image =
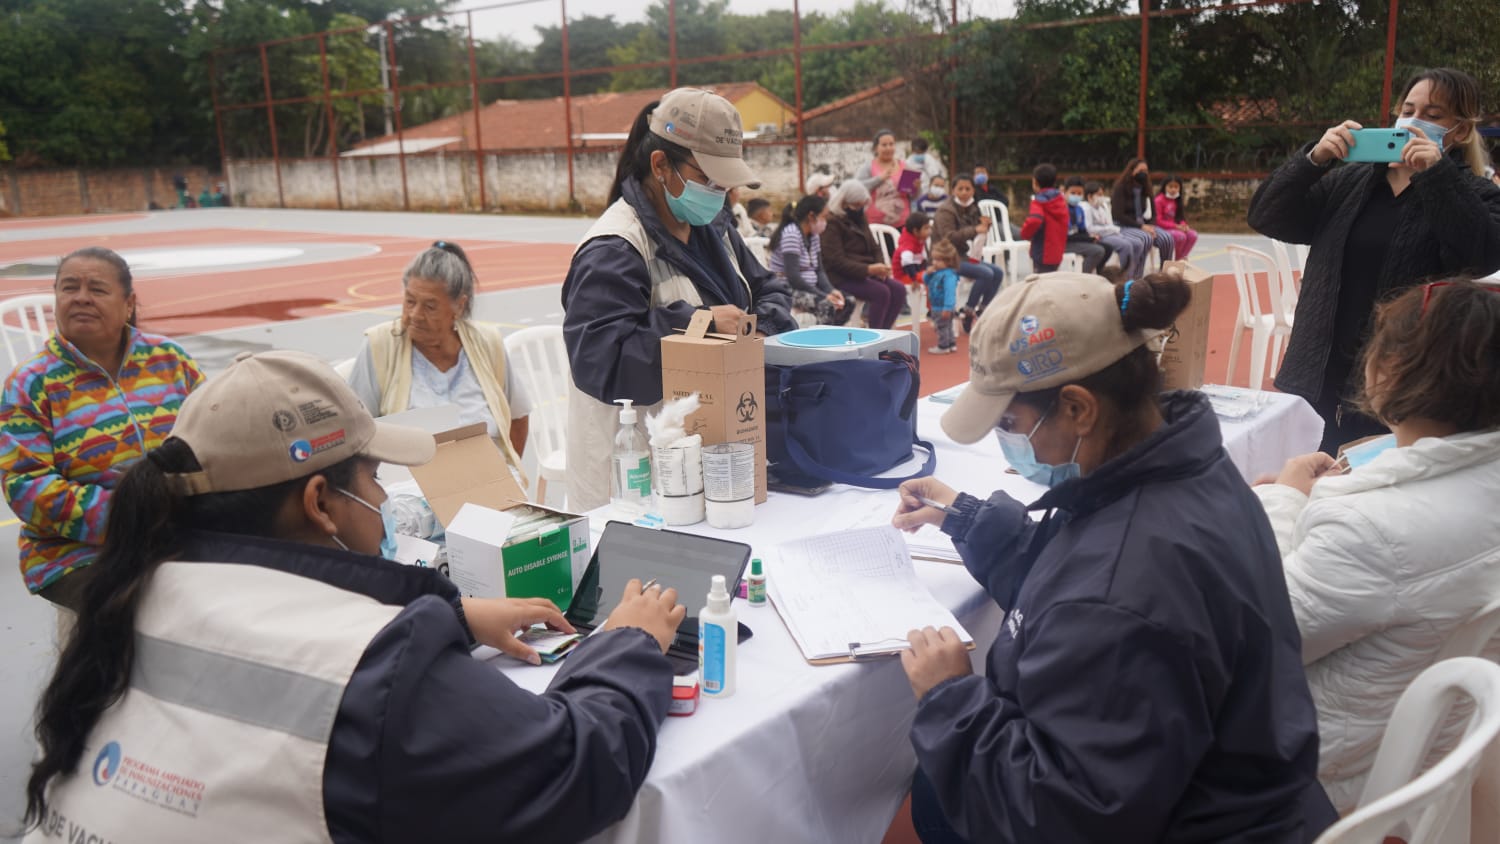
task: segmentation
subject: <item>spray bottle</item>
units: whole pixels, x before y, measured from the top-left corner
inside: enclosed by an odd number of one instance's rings
[[[636,425],[637,414],[630,399],[620,399],[615,402],[622,405],[619,417],[619,427],[615,436],[611,458],[611,505],[616,517],[626,521],[632,521],[650,510],[652,490],[652,468],[650,451],[645,436]]]
[[[727,698],[735,692],[738,630],[736,615],[731,607],[725,579],[722,575],[713,575],[705,607],[699,614],[700,625],[699,638],[700,678],[703,695],[715,698]]]

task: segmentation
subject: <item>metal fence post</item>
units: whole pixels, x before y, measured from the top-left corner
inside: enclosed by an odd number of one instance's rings
[[[279,159],[279,149],[269,73],[266,45],[262,42],[259,46],[259,54],[262,70],[266,109],[271,136],[272,154],[277,183],[279,207],[286,208]]]

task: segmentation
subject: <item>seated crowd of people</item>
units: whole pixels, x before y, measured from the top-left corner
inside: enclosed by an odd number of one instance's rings
[[[1500,294],[1470,278],[1500,268],[1500,188],[1461,169],[1463,113],[1428,114],[1456,146],[1412,165],[1414,185],[1448,173],[1489,210],[1480,254],[1462,269],[1382,287],[1357,354],[1354,405],[1391,437],[1380,455],[1352,470],[1323,451],[1290,460],[1278,477],[1247,485],[1226,454],[1214,410],[1199,391],[1162,393],[1158,348],[1192,295],[1178,271],[1147,271],[1147,252],[1186,258],[1195,245],[1178,176],[1153,181],[1146,161],[1132,158],[1112,187],[1038,166],[1018,236],[1029,241],[1038,279],[1008,286],[983,253],[992,223],[978,201],[996,198],[984,167],[950,175],[925,142],[901,160],[892,133],[877,133],[870,162],[841,184],[819,173],[781,214],[751,198],[740,219],[729,192],[759,185],[742,156],[739,113],[713,93],[681,87],[637,115],[619,160],[609,204],[575,251],[561,291],[570,370],[567,496],[575,513],[605,505],[617,398],[650,412],[662,403],[660,340],[706,309],[716,330],[733,333],[752,314],[762,334],[848,321],[857,298],[871,327],[892,326],[912,284],[926,284],[940,354],[956,350],[956,326],[970,336],[971,381],[941,423],[959,444],[995,437],[1010,467],[1049,490],[1035,503],[959,491],[932,477],[908,481],[888,499],[896,528],[936,527],[951,537],[971,575],[1008,615],[979,676],[952,630],[914,630],[901,660],[916,698],[912,818],[923,841],[1311,841],[1356,802],[1397,697],[1500,585]],[[18,549],[25,587],[59,606],[61,655],[36,710],[39,752],[26,788],[28,822],[44,829],[59,816],[98,832],[129,829],[161,841],[205,840],[256,827],[304,831],[309,838],[354,841],[584,840],[623,818],[648,774],[671,699],[673,667],[664,654],[685,614],[674,589],[632,581],[601,632],[582,641],[540,695],[469,655],[476,642],[538,664],[516,632],[534,624],[573,630],[549,600],[464,597],[441,573],[380,558],[391,528],[377,464],[418,465],[434,456],[433,437],[380,419],[405,410],[452,404],[464,422],[483,423],[521,485],[532,397],[506,356],[501,330],[471,317],[480,281],[461,246],[440,240],[413,257],[401,279],[401,315],[368,328],[347,380],[314,356],[283,350],[244,355],[208,380],[179,343],[136,327],[138,300],[128,264],[111,250],[89,245],[65,256],[56,270],[56,333],[6,379],[0,417],[0,484],[22,526]],[[213,782],[192,814],[167,812],[90,778],[113,742],[149,745],[162,767]],[[1014,366],[1011,347],[1041,312],[1069,366],[1037,378]],[[1336,127],[1285,165],[1307,181],[1370,166],[1318,160],[1341,137]],[[325,696],[288,715],[278,694],[294,687]],[[869,224],[902,231],[888,262]],[[769,267],[746,242],[743,226],[769,239]],[[665,114],[693,113],[699,131],[684,134]],[[1083,272],[1055,272],[1070,251],[1083,259]]]

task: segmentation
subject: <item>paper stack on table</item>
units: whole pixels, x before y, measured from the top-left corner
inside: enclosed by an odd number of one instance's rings
[[[1223,420],[1230,421],[1246,420],[1255,417],[1266,405],[1268,397],[1260,391],[1220,385],[1203,385],[1200,389],[1209,399],[1216,416]]]
[[[907,632],[928,626],[953,628],[964,642],[972,645],[972,637],[918,579],[902,535],[890,526],[820,535],[778,546],[768,557],[768,594],[808,661],[848,661],[862,657],[895,654],[907,647]]]
[[[912,558],[947,563],[961,562],[961,558],[954,546],[950,537],[934,525],[924,525],[912,534],[897,534],[903,537]],[[883,501],[882,506],[868,509],[844,524],[826,521],[822,524],[826,530],[852,530],[889,527],[894,510]]]

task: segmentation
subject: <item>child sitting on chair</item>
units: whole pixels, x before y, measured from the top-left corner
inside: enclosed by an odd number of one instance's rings
[[[932,224],[928,216],[920,212],[912,212],[903,224],[893,262],[893,274],[897,280],[909,286],[922,282],[921,273],[928,265],[927,246],[932,230]]]
[[[1183,182],[1177,175],[1169,174],[1162,184],[1162,190],[1154,198],[1157,225],[1171,236],[1174,242],[1174,255],[1177,260],[1186,260],[1195,245],[1198,238],[1197,232],[1188,224],[1185,211],[1188,199],[1183,195]]]
[[[937,209],[947,200],[947,180],[942,176],[934,176],[925,192],[915,203],[915,209],[931,217],[936,214]]]
[[[1061,263],[1066,243],[1069,218],[1067,202],[1057,188],[1057,170],[1052,164],[1041,164],[1034,169],[1032,184],[1034,190],[1028,215],[1021,229],[1021,239],[1031,241],[1030,257],[1037,273],[1055,272]]]
[[[954,316],[959,278],[956,269],[960,263],[956,248],[948,241],[942,240],[932,246],[932,268],[925,276],[930,314],[937,336],[937,345],[928,349],[930,354],[949,354],[957,351],[954,327]]]

